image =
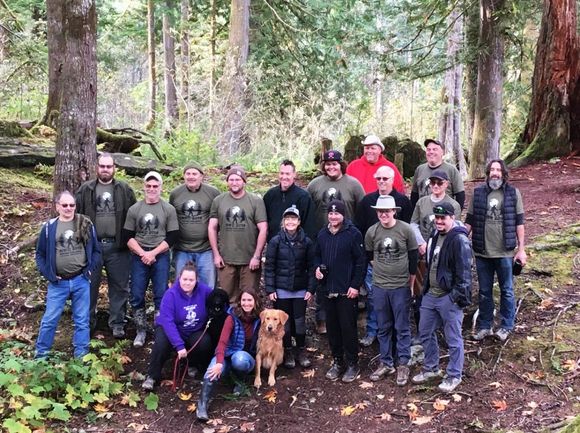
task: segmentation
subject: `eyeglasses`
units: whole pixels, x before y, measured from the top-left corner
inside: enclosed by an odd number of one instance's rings
[[[104,169],[111,169],[115,166],[111,164],[112,165],[102,164],[98,164],[98,167]]]
[[[434,218],[437,220],[443,220],[445,219],[447,215],[434,215]]]
[[[74,203],[63,203],[58,205],[62,206],[60,207],[67,208],[75,208],[76,206],[76,204]]]
[[[430,180],[430,184],[433,185],[441,186],[443,185],[445,181],[443,180]]]
[[[395,209],[377,209],[377,212],[380,214],[395,212]]]
[[[378,181],[387,181],[391,178],[389,177],[376,177],[374,178]]]
[[[158,189],[160,185],[149,185],[145,184],[145,188],[148,189]]]

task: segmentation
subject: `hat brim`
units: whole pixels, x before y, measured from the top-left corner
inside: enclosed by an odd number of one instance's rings
[[[393,209],[398,211],[402,209],[402,208],[398,206],[392,207],[376,206],[372,206],[370,207],[376,210],[388,210]]]

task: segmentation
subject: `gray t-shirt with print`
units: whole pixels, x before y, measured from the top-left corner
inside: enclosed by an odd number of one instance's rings
[[[81,271],[87,264],[86,252],[84,243],[80,237],[79,233],[75,232],[75,219],[65,222],[58,220],[56,230],[56,269],[57,275],[75,274]]]
[[[436,297],[441,297],[447,293],[447,292],[440,288],[437,281],[437,272],[439,259],[440,255],[439,253],[445,239],[446,235],[440,233],[438,237],[437,243],[433,252],[433,255],[431,259],[431,264],[429,276],[429,293]]]
[[[179,228],[175,208],[162,199],[154,204],[148,204],[143,200],[136,203],[129,208],[124,228],[135,232],[135,239],[142,248],[155,248],[165,239],[168,232],[173,231],[177,231]]]
[[[433,168],[426,163],[419,165],[416,169],[413,180],[412,192],[418,193],[419,198],[429,195],[432,193],[429,180],[433,172],[437,170],[442,170],[449,176],[449,184],[446,193],[452,197],[457,193],[464,191],[464,184],[460,174],[456,167],[446,162],[442,162],[440,166]]]
[[[114,187],[112,183],[108,184],[103,184],[97,181],[95,195],[96,193],[96,207],[95,228],[99,239],[108,238],[115,238],[116,234],[116,221],[115,212],[114,191]]]
[[[447,194],[439,201],[433,201],[430,195],[419,199],[416,205],[410,222],[418,225],[422,236],[425,242],[427,242],[431,234],[435,228],[434,223],[433,207],[441,203],[446,202],[451,203],[455,211],[455,216],[456,220],[459,220],[461,213],[461,209],[458,203]]]

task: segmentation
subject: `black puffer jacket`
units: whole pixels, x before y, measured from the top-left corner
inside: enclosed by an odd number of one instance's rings
[[[266,252],[265,273],[265,287],[268,294],[275,293],[276,289],[282,289],[290,291],[295,291],[307,289],[311,294],[315,292],[314,261],[315,248],[312,240],[306,236],[303,229],[299,228],[295,238],[291,240],[283,229],[277,235],[272,238],[268,244]]]

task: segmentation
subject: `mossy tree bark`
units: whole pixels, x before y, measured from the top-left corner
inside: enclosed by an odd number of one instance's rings
[[[176,77],[175,48],[175,39],[173,35],[174,25],[174,20],[173,16],[174,8],[174,0],[166,0],[166,10],[163,16],[163,34],[164,56],[165,67],[164,70],[165,96],[165,130],[166,134],[171,132],[177,124],[179,119],[178,112]]]
[[[155,38],[155,9],[154,0],[147,0],[147,23],[148,45],[148,69],[149,81],[148,86],[149,94],[148,119],[145,128],[147,130],[154,129],[156,118],[156,90],[157,86],[156,67]]]
[[[63,28],[63,13],[64,3],[60,0],[46,0],[47,37],[48,59],[48,98],[45,113],[39,123],[50,127],[56,130],[58,117],[60,109],[60,98],[63,82],[61,78],[64,64],[65,42]]]
[[[65,44],[64,59],[61,79],[66,85],[66,90],[62,90],[60,96],[60,111],[57,130],[55,167],[54,172],[54,194],[67,190],[74,193],[81,183],[96,173],[96,97],[97,83],[96,34],[96,8],[94,0],[69,0],[63,3],[62,19]]]
[[[513,165],[522,165],[533,160],[546,159],[551,157],[567,155],[573,147],[580,150],[580,67],[579,56],[580,42],[577,32],[577,9],[576,2],[572,0],[545,0],[543,13],[536,53],[534,73],[532,81],[532,97],[527,122],[521,137],[521,142],[509,158]]]

